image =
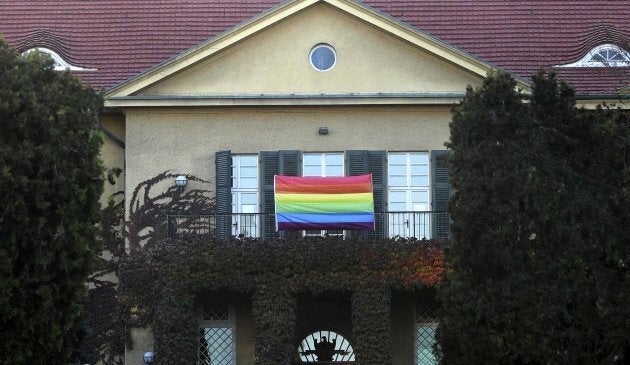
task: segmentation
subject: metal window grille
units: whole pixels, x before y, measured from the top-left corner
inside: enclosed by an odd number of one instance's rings
[[[226,305],[220,305],[214,304],[216,305],[209,305],[204,307],[203,318],[204,321],[218,321],[220,320],[225,321],[229,320],[229,307]]]
[[[202,325],[199,331],[198,356],[198,365],[232,365],[236,364],[236,347],[234,329],[228,305],[218,304],[205,306],[203,309],[202,318]]]
[[[431,304],[418,304],[416,308],[415,344],[415,365],[434,365],[438,363],[433,352],[433,347],[435,343],[436,330],[438,326],[438,322],[436,306]]]

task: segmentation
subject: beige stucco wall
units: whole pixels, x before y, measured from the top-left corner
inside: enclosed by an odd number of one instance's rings
[[[113,186],[106,181],[104,185],[104,191],[101,197],[101,204],[106,205],[109,198],[113,193],[124,190],[124,167],[125,151],[123,147],[116,143],[108,136],[102,132],[103,144],[101,151],[101,158],[106,169],[115,168],[121,168],[123,171]],[[106,130],[112,134],[118,139],[123,142],[125,141],[125,120],[123,115],[103,115],[100,119],[101,128]]]
[[[144,96],[198,96],[229,95],[234,97],[267,94],[298,94],[427,93],[463,93],[467,85],[480,86],[480,77],[326,4],[320,4],[293,16],[195,65],[162,80],[138,93]],[[341,106],[297,106],[189,107],[174,108],[160,107],[123,108],[125,151],[124,155],[126,198],[128,203],[134,188],[141,182],[168,170],[178,174],[194,175],[209,182],[205,184],[190,183],[190,187],[214,190],[215,172],[214,160],[216,151],[230,150],[235,154],[292,149],[307,152],[343,152],[347,150],[426,151],[445,148],[443,143],[449,139],[450,105],[399,106],[369,105]],[[412,364],[414,303],[408,300],[393,302],[392,314],[393,360],[396,365]],[[254,358],[253,330],[251,312],[244,308],[237,309],[238,364],[251,364]],[[318,43],[328,43],[337,50],[338,64],[329,72],[318,72],[311,67],[308,58],[309,50]],[[135,364],[142,351],[152,349],[151,333],[134,330],[134,350],[128,350],[126,364]],[[319,127],[328,127],[328,135],[318,135]],[[120,155],[113,154],[110,159],[119,162]],[[329,99],[324,102],[332,104],[336,100]]]
[[[211,57],[140,92],[140,95],[282,94],[353,93],[378,93],[463,92],[467,84],[479,84],[480,77],[430,54],[326,4],[320,4],[281,22],[254,36]],[[331,71],[319,72],[310,65],[308,57],[311,48],[320,43],[332,44],[337,53],[337,64]]]
[[[449,137],[450,107],[412,107],[404,108],[382,107],[312,107],[272,109],[198,109],[130,110],[126,111],[126,194],[129,199],[133,188],[143,181],[167,170],[183,174],[191,174],[211,182],[209,186],[213,191],[215,177],[214,156],[217,151],[230,150],[234,153],[256,153],[264,151],[295,149],[307,152],[341,152],[351,149],[385,150],[392,151],[425,151],[445,148],[444,143]],[[318,135],[318,127],[326,127],[330,130],[328,135]]]

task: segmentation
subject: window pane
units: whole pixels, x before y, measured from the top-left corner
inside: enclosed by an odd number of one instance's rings
[[[343,166],[328,166],[325,173],[326,176],[344,176]]]
[[[305,164],[303,171],[303,176],[321,176],[321,167],[319,166],[306,166]]]
[[[389,185],[392,186],[407,186],[406,179],[406,177],[404,176],[390,176],[389,179]]]
[[[391,191],[389,196],[390,198],[390,202],[405,202],[406,200],[406,192],[402,191]]]
[[[416,327],[416,364],[421,365],[434,365],[437,363],[432,349],[433,345],[435,342],[435,327],[431,326],[432,325],[426,326],[420,325]]]
[[[258,175],[258,171],[257,166],[245,166],[241,165],[240,172],[241,177],[255,177]]]
[[[321,155],[319,154],[304,154],[303,157],[304,165],[320,165],[320,167],[322,163],[321,160]]]
[[[406,170],[406,166],[404,165],[393,164],[389,166],[389,174],[392,175],[405,175],[407,171]]]
[[[240,181],[238,188],[257,188],[258,186],[258,179],[255,177],[249,177],[245,178],[241,178]]]
[[[388,159],[390,164],[405,164],[406,162],[406,154],[404,153],[389,153],[388,155]]]
[[[426,153],[411,153],[410,159],[412,164],[428,164],[428,154]]]
[[[241,165],[250,166],[257,166],[258,164],[258,159],[257,155],[242,155],[238,157],[240,157]]]
[[[244,205],[256,205],[258,204],[258,200],[257,193],[241,193],[241,204]]]
[[[329,165],[342,165],[343,163],[343,154],[326,154],[326,164]]]
[[[235,363],[235,345],[233,331],[231,328],[221,327],[217,327],[213,328],[204,328],[200,329],[199,349],[199,363],[206,365],[230,365]]]
[[[411,193],[411,197],[412,203],[416,204],[419,203],[428,203],[428,191],[412,191]]]
[[[411,167],[411,173],[415,175],[428,175],[428,164],[412,164]]]
[[[428,176],[424,175],[413,175],[411,178],[411,186],[428,186],[429,184]]]

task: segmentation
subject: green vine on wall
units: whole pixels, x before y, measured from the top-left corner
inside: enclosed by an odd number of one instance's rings
[[[399,240],[363,241],[358,239],[310,238],[266,242],[234,239],[223,241],[193,235],[176,240],[162,239],[152,246],[129,255],[123,266],[123,286],[125,301],[142,308],[143,323],[152,326],[158,338],[155,350],[162,364],[176,363],[179,359],[197,355],[192,345],[196,344],[194,317],[187,318],[185,314],[193,316],[194,296],[201,292],[226,290],[251,297],[254,320],[256,364],[288,364],[292,355],[295,320],[295,303],[298,296],[306,294],[315,295],[331,292],[351,292],[353,328],[357,344],[355,351],[358,362],[362,364],[386,364],[390,362],[389,296],[392,291],[416,291],[435,285],[434,275],[422,275],[423,267],[432,266],[437,273],[442,269],[441,250],[437,242],[421,240]],[[159,332],[168,328],[169,334]]]
[[[120,300],[118,280],[121,276],[120,265],[128,254],[126,247],[132,252],[140,249],[142,244],[149,248],[156,238],[165,236],[167,231],[165,213],[171,211],[186,212],[190,211],[201,212],[214,212],[214,204],[206,189],[190,189],[182,192],[173,185],[176,174],[166,171],[152,178],[142,182],[133,190],[128,211],[129,219],[125,222],[125,207],[124,192],[117,192],[110,197],[107,205],[101,211],[100,227],[98,239],[102,242],[103,252],[92,275],[88,279],[89,290],[84,302],[85,311],[84,332],[79,347],[80,358],[82,363],[94,364],[98,362],[107,365],[122,365],[125,345],[131,346],[126,329],[127,325],[134,325],[134,318],[130,314],[130,307]],[[108,171],[108,180],[113,185],[122,171],[118,168]],[[204,184],[203,180],[189,175],[188,181]]]
[[[128,246],[125,251],[122,230],[116,229],[115,218],[107,226],[115,231],[102,233],[113,241],[109,250],[116,253],[107,267],[120,278],[119,286],[108,286],[107,294],[99,299],[112,300],[110,308],[123,308],[112,317],[112,310],[95,319],[130,326],[152,327],[157,364],[196,363],[198,324],[194,308],[200,293],[225,290],[250,298],[254,323],[256,364],[265,365],[289,364],[295,355],[294,332],[296,317],[297,298],[303,295],[323,295],[329,293],[347,293],[350,297],[357,364],[391,364],[391,331],[389,322],[390,296],[393,291],[416,292],[435,285],[440,279],[444,266],[442,242],[423,240],[388,239],[376,241],[365,241],[358,238],[313,237],[264,242],[252,239],[233,239],[218,241],[212,237],[190,235],[174,239],[167,238],[166,214],[170,212],[208,214],[214,212],[214,204],[207,191],[198,188],[182,192],[171,183],[177,175],[165,172],[138,185],[132,192],[127,222],[123,227]],[[118,325],[110,331],[109,352],[120,351],[121,345],[114,341],[127,338]],[[121,223],[123,218],[121,202],[117,211]],[[204,183],[201,179],[188,176],[189,181]],[[104,336],[95,348],[103,349]]]

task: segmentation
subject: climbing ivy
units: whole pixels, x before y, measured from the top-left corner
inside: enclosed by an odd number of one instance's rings
[[[124,300],[130,305],[138,306],[142,324],[152,327],[156,339],[155,346],[159,363],[175,363],[187,359],[193,362],[196,355],[196,327],[193,310],[196,295],[201,292],[226,290],[251,297],[254,322],[256,364],[289,364],[293,349],[293,329],[295,325],[296,297],[306,294],[316,295],[331,292],[346,292],[351,294],[353,332],[356,339],[355,357],[360,364],[386,364],[392,361],[389,353],[391,333],[389,322],[390,298],[392,291],[416,291],[435,285],[443,267],[442,250],[437,242],[422,240],[392,240],[368,241],[323,237],[263,242],[251,239],[233,239],[218,241],[211,237],[190,235],[179,239],[160,239],[126,257],[122,270]]]
[[[255,341],[255,364],[268,365],[287,364],[295,360],[294,331],[296,323],[297,298],[303,295],[320,295],[333,292],[350,294],[356,361],[361,364],[390,364],[391,331],[389,322],[390,296],[393,291],[415,291],[434,286],[440,279],[444,265],[442,243],[425,240],[390,239],[375,241],[329,237],[315,237],[269,241],[235,238],[218,241],[211,235],[188,235],[174,239],[168,238],[166,215],[173,212],[212,214],[215,205],[207,191],[200,189],[181,191],[173,186],[172,181],[177,174],[164,172],[138,185],[131,194],[127,223],[123,223],[123,202],[112,203],[103,215],[103,231],[104,247],[113,255],[102,263],[104,269],[120,278],[120,285],[101,283],[88,304],[92,316],[90,323],[107,323],[106,327],[94,327],[92,332],[102,331],[109,336],[95,336],[87,348],[92,350],[90,359],[99,358],[104,364],[117,364],[123,340],[128,337],[122,329],[137,326],[151,327],[157,364],[196,363],[198,326],[195,316],[195,305],[201,293],[224,291],[240,294],[251,299]],[[188,180],[204,183],[201,179],[188,176]]]

